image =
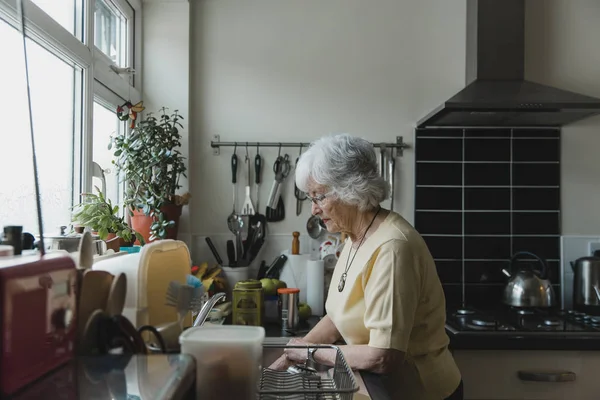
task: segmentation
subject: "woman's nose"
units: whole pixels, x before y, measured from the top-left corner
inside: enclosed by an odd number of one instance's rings
[[[316,203],[311,201],[311,211],[312,215],[317,215],[322,212],[321,208]]]

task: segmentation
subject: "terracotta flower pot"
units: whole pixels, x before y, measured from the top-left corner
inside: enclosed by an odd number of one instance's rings
[[[153,222],[152,217],[146,215],[140,210],[134,210],[131,219],[131,225],[133,229],[142,235],[146,243],[150,242],[149,238],[150,236],[150,228]],[[177,239],[179,222],[179,219],[181,215],[183,206],[182,205],[168,204],[161,207],[161,210],[164,214],[166,220],[175,222],[174,226],[167,229],[167,239]],[[139,244],[137,240],[135,244]]]

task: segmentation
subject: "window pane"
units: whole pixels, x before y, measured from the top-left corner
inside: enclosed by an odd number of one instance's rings
[[[116,112],[108,109],[99,103],[94,102],[93,117],[93,161],[99,165],[104,171],[106,186],[104,190],[100,178],[93,178],[93,185],[103,190],[105,195],[112,201],[113,205],[120,204],[121,199],[120,195],[121,193],[119,181],[117,173],[111,161],[113,160],[113,151],[108,150],[109,139],[111,135],[122,132],[125,128],[125,122],[119,120],[116,115]]]
[[[56,232],[58,226],[70,224],[70,209],[73,199],[74,126],[80,115],[74,99],[81,104],[81,71],[65,63],[33,42],[27,41],[34,126],[42,203],[42,215],[45,233]],[[3,123],[0,127],[0,158],[2,165],[0,176],[0,225],[22,225],[24,230],[35,234],[39,233],[37,222],[33,172],[23,55],[20,33],[0,20],[0,53],[12,62],[3,63],[0,85],[0,119]]]
[[[127,63],[127,20],[123,13],[109,0],[96,0],[95,5],[95,34],[94,39],[95,45],[115,63],[119,66],[124,67]]]
[[[71,33],[75,35],[76,20],[77,16],[76,7],[76,0],[32,0],[34,3]],[[77,0],[78,5],[82,0]]]

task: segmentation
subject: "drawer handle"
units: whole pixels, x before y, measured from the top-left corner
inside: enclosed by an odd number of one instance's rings
[[[542,382],[572,382],[576,380],[576,373],[569,371],[518,371],[518,375],[519,379],[523,381]]]

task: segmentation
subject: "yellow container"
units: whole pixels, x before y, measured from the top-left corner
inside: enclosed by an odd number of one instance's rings
[[[237,282],[233,291],[233,307],[232,324],[235,325],[262,326],[264,317],[264,294],[260,281],[251,280]]]

